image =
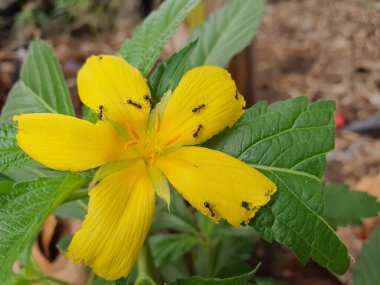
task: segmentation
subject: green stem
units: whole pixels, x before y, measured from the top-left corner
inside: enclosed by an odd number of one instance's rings
[[[138,269],[138,275],[136,281],[136,285],[140,281],[146,279],[150,280],[149,279],[157,284],[160,284],[160,281],[159,274],[154,262],[152,252],[149,243],[148,239],[146,239],[139,256],[138,259],[137,263]]]

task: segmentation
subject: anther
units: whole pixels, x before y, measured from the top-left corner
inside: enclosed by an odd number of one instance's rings
[[[124,145],[124,149],[126,149],[130,148],[130,147],[135,145],[138,144],[138,140],[132,140],[128,142]]]
[[[203,202],[205,203],[203,204],[205,208],[207,208],[209,210],[210,214],[211,217],[215,217],[215,214],[211,207],[210,203],[206,201],[207,202]]]
[[[202,130],[203,126],[202,124],[199,124],[197,130],[193,133],[193,137],[196,138],[198,137],[201,130]]]
[[[166,146],[168,146],[176,141],[180,138],[180,135],[177,135],[167,140],[164,144]]]
[[[202,109],[206,107],[206,105],[204,104],[202,104],[198,106],[193,108],[192,111],[194,113],[196,113]]]
[[[142,109],[142,105],[133,101],[130,99],[128,99],[127,102],[127,104],[129,104],[139,109]]]
[[[103,105],[99,105],[98,107],[99,111],[98,113],[98,117],[101,121],[103,119],[104,111],[104,106]]]
[[[131,136],[136,140],[140,139],[139,138],[139,137],[135,130],[128,125],[127,128],[128,131]]]

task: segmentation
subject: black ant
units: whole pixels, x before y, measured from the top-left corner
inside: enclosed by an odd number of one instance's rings
[[[194,107],[192,110],[193,113],[195,113],[206,107],[206,105],[204,104],[199,105],[198,107]]]
[[[104,111],[104,105],[99,105],[98,108],[99,110],[98,117],[101,121],[103,119]]]
[[[150,95],[145,94],[143,97],[143,99],[149,102],[150,103],[150,107],[152,110],[153,106],[153,102],[152,99],[148,96]]]
[[[127,104],[129,104],[139,109],[142,109],[142,105],[138,103],[134,102],[130,99],[128,99],[127,102]]]
[[[212,217],[215,217],[215,213],[213,211],[209,202],[204,202],[204,207],[208,209],[210,213],[211,218]]]
[[[202,130],[203,126],[202,124],[199,124],[197,130],[193,133],[193,137],[196,138],[198,137],[201,130]]]

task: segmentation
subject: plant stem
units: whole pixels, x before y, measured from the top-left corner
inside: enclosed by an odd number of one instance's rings
[[[154,262],[152,252],[149,243],[148,239],[146,239],[139,256],[138,259],[137,263],[138,269],[138,275],[136,281],[136,283],[141,280],[145,279],[149,279],[157,284],[160,284],[160,281],[159,274]]]

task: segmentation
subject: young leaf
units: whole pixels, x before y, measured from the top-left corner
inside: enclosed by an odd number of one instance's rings
[[[181,279],[179,279],[174,282],[169,283],[168,285],[232,285],[230,284],[239,285],[246,285],[248,281],[253,280],[255,272],[257,271],[257,268],[253,270],[252,271],[242,275],[224,279],[214,278],[210,278],[208,279],[200,277],[193,277]]]
[[[147,76],[155,63],[161,54],[165,45],[174,35],[185,18],[196,6],[200,0],[167,0],[162,4],[158,10],[150,14],[146,19],[135,31],[131,39],[126,39],[119,52],[124,59],[141,71],[144,76]]]
[[[362,253],[358,257],[355,270],[353,276],[353,285],[369,285],[380,284],[380,272],[379,268],[380,260],[380,228],[376,228],[373,232],[366,244],[364,245]]]
[[[325,172],[326,164],[326,153],[333,149],[335,129],[333,116],[335,108],[335,102],[319,102],[308,105],[306,97],[299,97],[269,105],[263,102],[257,104],[247,111],[241,120],[237,123],[233,129],[228,129],[208,142],[206,146],[225,152],[249,164],[271,179],[277,185],[278,190],[269,203],[261,209],[255,217],[251,220],[251,224],[266,241],[277,241],[286,245],[292,249],[301,261],[305,264],[310,258],[338,274],[343,274],[348,269],[349,259],[346,247],[338,238],[332,229],[322,217],[323,207],[322,185],[320,181]]]
[[[1,117],[3,121],[11,120],[12,116],[20,113],[41,112],[48,112],[65,114],[70,115],[75,115],[73,107],[66,84],[64,79],[63,74],[57,59],[54,54],[53,50],[46,44],[40,40],[36,40],[31,43],[24,63],[21,72],[20,81],[12,88],[7,101],[2,111]]]
[[[56,207],[60,204],[75,190],[85,185],[89,181],[81,175],[76,173],[72,173],[65,177],[61,178],[41,178],[33,181],[27,182],[16,183],[10,191],[0,195],[0,265],[0,280],[8,278],[13,263],[31,239],[35,237],[46,218],[54,211]]]
[[[11,125],[2,125],[0,128],[0,171],[9,170],[15,168],[19,168],[33,161],[32,159],[21,150],[18,146],[15,138],[17,130]]]
[[[191,38],[199,38],[199,43],[192,54],[191,61],[193,66],[209,65],[226,66],[234,55],[238,53],[248,45],[256,34],[258,28],[262,20],[264,12],[264,0],[234,0],[229,2],[211,15],[203,27],[195,30]]]
[[[174,90],[177,85],[184,74],[190,67],[190,57],[194,49],[197,44],[197,40],[191,42],[186,46],[176,53],[172,55],[169,59],[158,65],[154,72],[149,80],[149,84],[154,102],[158,102],[164,93],[166,93],[169,89]]]
[[[339,226],[354,225],[361,224],[361,219],[367,217],[372,217],[377,215],[380,211],[380,203],[376,201],[376,198],[366,193],[367,192],[349,191],[348,185],[343,185],[335,184],[335,185],[324,186],[324,209],[323,216],[326,221],[328,221],[331,226],[335,228]]]

